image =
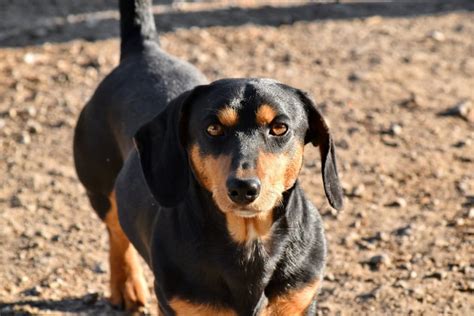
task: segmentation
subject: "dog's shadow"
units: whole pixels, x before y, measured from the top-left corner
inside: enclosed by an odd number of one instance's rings
[[[50,299],[27,299],[9,302],[0,302],[0,315],[4,316],[7,315],[30,315],[53,314],[68,314],[91,315],[127,315],[127,313],[121,311],[113,308],[105,298],[97,293],[91,293],[82,296],[74,297],[68,297],[56,300]]]

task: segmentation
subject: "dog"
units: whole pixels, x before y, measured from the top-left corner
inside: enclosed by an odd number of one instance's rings
[[[204,75],[191,65],[164,52],[160,47],[151,9],[151,0],[120,0],[121,28],[121,54],[119,66],[104,79],[80,114],[74,134],[74,158],[76,170],[93,208],[106,225],[110,242],[110,300],[113,305],[130,310],[137,310],[146,304],[149,293],[139,260],[141,254],[155,276],[154,288],[160,315],[313,315],[326,261],[326,244],[321,218],[317,210],[305,196],[297,180],[303,161],[304,146],[309,143],[319,147],[325,193],[331,206],[339,210],[344,203],[336,165],[335,147],[328,126],[312,100],[302,91],[271,79],[224,79],[209,83]]]

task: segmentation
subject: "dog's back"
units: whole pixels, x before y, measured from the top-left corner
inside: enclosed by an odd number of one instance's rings
[[[125,158],[132,147],[132,137],[138,128],[162,111],[171,99],[199,84],[206,83],[206,78],[193,66],[165,53],[160,47],[151,10],[151,0],[141,0],[137,1],[120,1],[121,25],[121,64],[105,78],[83,110],[76,126],[74,141],[74,157],[78,175],[86,190],[94,208],[102,219],[110,206],[107,200]],[[120,126],[115,122],[124,122]]]
[[[199,71],[189,64],[167,54],[160,48],[151,9],[151,0],[120,0],[121,28],[121,48],[120,65],[104,79],[82,111],[75,130],[73,150],[76,170],[79,178],[85,188],[93,209],[106,224],[110,243],[109,255],[110,265],[110,300],[112,304],[130,310],[137,310],[147,303],[148,290],[138,259],[138,254],[119,225],[114,186],[117,176],[133,146],[132,138],[138,128],[164,110],[170,100],[199,84],[206,83],[206,78]]]

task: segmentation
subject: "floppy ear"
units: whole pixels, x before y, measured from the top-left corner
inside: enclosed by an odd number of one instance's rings
[[[166,109],[140,128],[134,137],[135,145],[139,155],[142,171],[151,192],[159,204],[165,207],[172,207],[177,205],[183,199],[187,192],[189,185],[189,176],[190,176],[187,156],[185,148],[187,123],[186,120],[186,111],[194,90],[182,94],[168,104]]]
[[[327,198],[331,206],[339,211],[343,206],[343,194],[338,175],[336,161],[335,146],[329,130],[328,126],[324,120],[322,115],[314,103],[306,93],[298,90],[299,95],[304,104],[308,119],[308,130],[305,137],[305,144],[310,142],[315,146],[319,146],[322,168],[322,174],[325,192]]]

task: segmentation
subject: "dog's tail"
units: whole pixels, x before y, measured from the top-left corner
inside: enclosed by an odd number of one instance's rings
[[[152,11],[152,0],[119,0],[120,14],[121,47],[121,59],[122,59],[131,54],[143,51],[146,41],[154,41],[158,42],[158,36],[156,29]]]

